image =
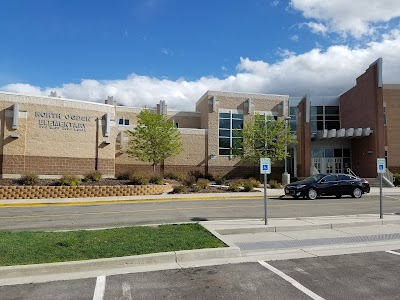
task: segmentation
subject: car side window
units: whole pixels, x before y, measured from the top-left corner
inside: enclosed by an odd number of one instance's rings
[[[337,181],[337,176],[335,175],[329,175],[325,177],[324,178],[325,182],[333,182]]]
[[[339,182],[340,181],[347,181],[352,180],[350,176],[348,175],[338,175]]]

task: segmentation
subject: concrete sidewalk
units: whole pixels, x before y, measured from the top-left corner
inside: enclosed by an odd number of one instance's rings
[[[23,206],[69,204],[75,205],[93,204],[91,203],[102,204],[108,204],[126,202],[140,202],[163,201],[175,201],[206,200],[229,199],[238,199],[261,198],[265,197],[263,188],[257,188],[255,192],[233,192],[211,193],[176,194],[170,194],[166,193],[161,195],[132,196],[110,197],[76,198],[62,198],[40,199],[24,199],[0,200],[0,207],[5,206]],[[267,197],[269,198],[280,197],[284,195],[284,189],[267,189]],[[400,195],[400,187],[390,188],[385,188],[382,189],[384,196]],[[372,186],[370,193],[364,195],[373,195],[375,196],[380,194],[380,189]]]
[[[0,267],[0,285],[12,285],[16,284],[95,277],[97,276],[151,271],[244,262],[290,259],[365,252],[395,250],[400,249],[400,214],[384,215],[383,219],[379,219],[379,215],[364,215],[334,216],[298,218],[276,218],[268,220],[268,225],[264,225],[264,221],[259,219],[213,221],[201,222],[201,224],[217,237],[226,243],[227,248],[188,250],[135,256],[93,260],[20,266]]]

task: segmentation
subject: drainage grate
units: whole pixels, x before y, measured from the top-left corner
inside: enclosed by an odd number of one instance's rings
[[[298,248],[330,245],[347,244],[364,243],[386,241],[396,240],[400,240],[400,233],[394,233],[392,234],[384,234],[361,236],[344,237],[330,238],[306,239],[302,240],[290,240],[270,241],[247,243],[237,243],[236,245],[242,250],[272,250],[279,249]]]

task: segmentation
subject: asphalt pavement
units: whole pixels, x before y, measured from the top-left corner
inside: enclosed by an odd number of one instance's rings
[[[0,267],[0,285],[8,285],[94,277],[159,270],[187,268],[245,262],[266,261],[347,254],[354,253],[395,250],[400,248],[400,215],[394,214],[383,215],[382,220],[378,214],[352,215],[297,218],[276,218],[264,220],[257,219],[213,221],[199,222],[217,237],[224,241],[227,247],[223,248],[178,251],[107,259],[19,266]],[[43,205],[59,203],[94,203],[116,201],[174,201],[206,198],[263,197],[263,193],[255,192],[253,193],[231,193],[215,194],[169,195],[129,197],[122,199],[40,199],[36,201],[30,200],[1,200],[2,205],[8,206],[17,205]],[[399,198],[400,188],[383,188],[383,195]],[[271,197],[278,197],[283,195],[283,190],[268,189],[267,195]],[[371,188],[371,194],[379,194],[379,188]]]

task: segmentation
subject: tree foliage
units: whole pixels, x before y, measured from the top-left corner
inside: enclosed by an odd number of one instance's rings
[[[272,116],[267,116],[256,114],[247,120],[246,119],[242,130],[237,132],[236,134],[241,135],[242,139],[237,142],[233,149],[233,153],[241,158],[242,161],[258,164],[261,157],[268,157],[273,162],[285,159],[285,150],[288,145],[295,142],[294,135],[290,132],[290,128],[284,119],[275,120]]]
[[[131,138],[125,151],[130,157],[134,157],[142,161],[151,162],[153,167],[153,173],[155,170],[155,166],[167,158],[174,156],[182,152],[183,148],[182,146],[180,133],[172,121],[168,121],[166,117],[162,115],[146,109],[140,112],[137,117],[137,126],[132,130],[128,130],[126,131]]]

